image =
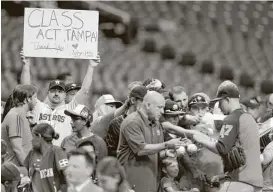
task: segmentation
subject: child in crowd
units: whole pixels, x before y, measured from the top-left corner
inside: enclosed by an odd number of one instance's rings
[[[199,192],[199,189],[195,188],[189,189],[183,187],[181,188],[179,184],[175,179],[178,176],[179,172],[179,168],[178,163],[176,158],[166,157],[168,158],[163,159],[162,162],[162,170],[165,175],[161,180],[160,182],[159,191],[162,192]]]

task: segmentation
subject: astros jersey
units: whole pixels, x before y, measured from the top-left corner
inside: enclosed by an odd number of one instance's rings
[[[34,114],[34,119],[38,124],[43,123],[47,123],[51,125],[54,129],[56,132],[60,134],[60,136],[58,140],[53,140],[53,144],[59,146],[60,146],[63,139],[68,136],[72,133],[71,121],[70,117],[64,114],[65,109],[66,110],[73,110],[77,105],[76,101],[73,99],[70,103],[62,105],[54,109],[51,109],[49,105],[45,103],[38,100],[36,107],[35,105]]]
[[[32,180],[32,187],[34,192],[38,191],[41,192],[56,192],[60,189],[61,185],[66,183],[63,171],[67,166],[68,165],[68,161],[66,153],[59,147],[55,146],[51,146],[48,152],[43,156],[39,153],[32,149],[26,158],[24,163],[29,173],[29,175]]]

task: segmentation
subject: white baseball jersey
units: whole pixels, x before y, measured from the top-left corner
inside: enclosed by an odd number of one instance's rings
[[[54,109],[55,110],[51,109],[49,105],[45,103],[38,100],[36,105],[33,111],[34,119],[37,124],[43,123],[47,123],[51,125],[54,129],[60,136],[58,140],[53,140],[53,144],[59,146],[60,146],[63,139],[68,136],[72,134],[71,120],[70,116],[65,115],[64,112],[66,110],[73,110],[77,105],[76,101],[73,98],[70,103],[62,105]]]

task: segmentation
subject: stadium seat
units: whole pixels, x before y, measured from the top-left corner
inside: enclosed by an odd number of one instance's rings
[[[118,2],[107,1],[106,4],[125,11],[139,19],[140,30],[137,36],[137,42],[125,45],[118,39],[114,38],[110,39],[106,37],[100,32],[99,41],[99,48],[103,65],[99,65],[94,76],[94,96],[91,103],[104,91],[112,91],[117,98],[122,97],[127,91],[127,83],[134,80],[142,80],[148,77],[163,78],[166,85],[180,84],[186,87],[192,93],[204,87],[206,93],[213,96],[220,81],[226,79],[232,79],[240,85],[240,74],[245,72],[257,82],[253,88],[242,88],[242,96],[259,91],[263,94],[269,90],[272,85],[263,81],[273,75],[273,7],[265,2],[177,2],[146,1]],[[19,54],[23,43],[23,17],[12,17],[2,10],[2,32],[1,36],[2,42],[2,67],[1,71],[7,75],[2,75],[2,92],[11,92],[15,84],[8,81],[15,82],[16,72],[20,71],[22,67]],[[87,61],[81,60],[58,59],[58,60],[35,58],[31,70],[32,75],[38,79],[46,78],[55,78],[59,70],[67,67],[73,74],[78,82],[82,81],[87,68]],[[174,31],[157,31],[157,23],[161,20],[172,20],[176,27]],[[153,52],[154,47],[161,48],[168,44],[175,50],[175,57],[161,57],[161,52]],[[148,54],[142,50],[143,45],[151,36],[155,41],[155,45],[149,44],[152,52]],[[210,68],[206,58],[211,58],[214,67]],[[38,80],[37,84],[45,87],[42,80]],[[172,60],[163,61],[164,58],[172,58]],[[41,92],[38,94],[47,94]]]

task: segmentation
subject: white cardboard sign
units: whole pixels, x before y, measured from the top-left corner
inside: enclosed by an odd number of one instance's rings
[[[92,59],[96,58],[98,49],[98,29],[99,15],[98,11],[75,10],[61,9],[53,9],[31,8],[25,8],[24,23],[24,42],[23,44],[25,57],[42,57],[61,58],[84,59]]]

